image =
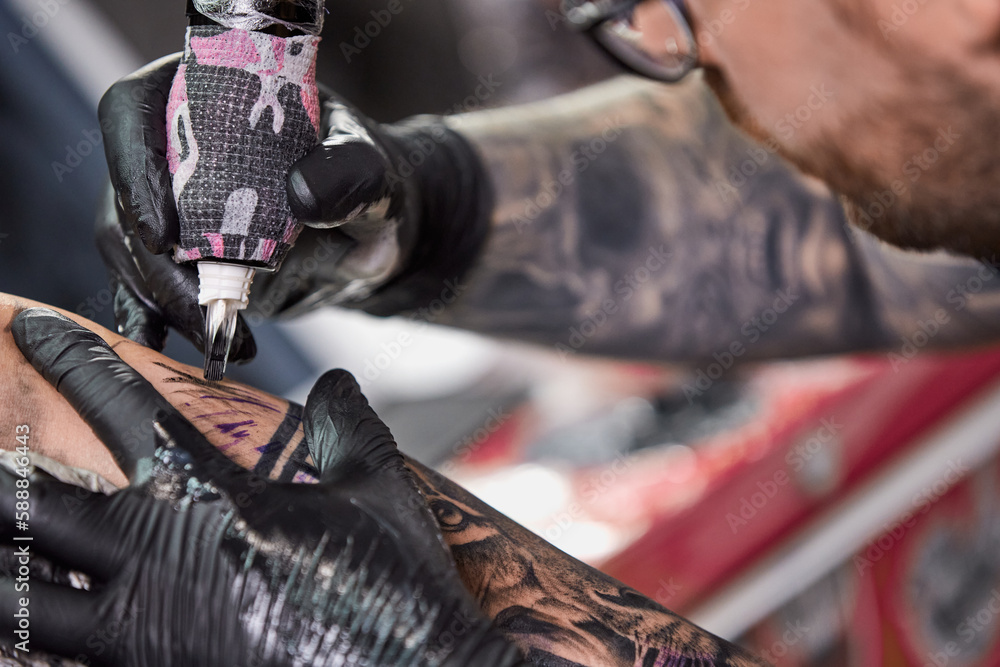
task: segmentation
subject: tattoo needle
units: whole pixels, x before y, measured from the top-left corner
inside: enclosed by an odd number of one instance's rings
[[[210,381],[221,381],[224,375],[230,350],[234,339],[238,311],[247,308],[250,288],[255,273],[255,269],[241,265],[218,262],[202,261],[197,264],[200,284],[199,303],[206,306],[204,377]]]

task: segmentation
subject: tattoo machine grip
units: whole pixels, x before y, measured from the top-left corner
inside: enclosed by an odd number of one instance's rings
[[[201,260],[229,262],[260,269],[277,269],[300,230],[289,209],[285,186],[287,170],[317,144],[320,113],[315,68],[319,36],[307,35],[286,37],[214,25],[192,25],[187,30],[183,57],[174,80],[167,106],[168,163],[180,222],[180,241],[173,254],[176,262]]]

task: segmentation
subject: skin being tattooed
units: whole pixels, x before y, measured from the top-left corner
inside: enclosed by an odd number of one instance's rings
[[[662,667],[667,665],[732,666],[764,665],[740,649],[712,636],[631,589],[572,558],[495,511],[453,483],[409,458],[405,461],[440,526],[466,587],[501,631],[518,644],[534,664],[556,667],[583,665],[590,667]],[[302,433],[302,407],[234,382],[204,383],[198,370],[179,364],[77,317],[72,318],[99,334],[217,447],[234,461],[276,481],[314,482],[317,475]],[[98,470],[119,487],[126,483],[104,446],[62,397],[29,365],[14,346],[9,331],[10,321],[20,310],[39,304],[0,295],[0,362],[5,374],[0,380],[0,430],[13,433],[13,424],[30,423],[34,451],[74,467]],[[414,508],[396,504],[402,519]],[[463,632],[462,622],[456,622],[455,635]]]
[[[944,320],[930,344],[941,347],[996,339],[1000,332],[998,258],[987,264],[945,255],[901,252],[849,227],[838,200],[822,184],[794,171],[777,154],[775,145],[755,144],[732,126],[698,75],[672,87],[625,77],[539,104],[455,117],[448,121],[476,146],[492,182],[495,203],[489,239],[462,284],[462,296],[435,321],[491,334],[530,340],[555,348],[563,356],[582,353],[658,361],[700,362],[724,353],[745,360],[897,347],[925,323]]]

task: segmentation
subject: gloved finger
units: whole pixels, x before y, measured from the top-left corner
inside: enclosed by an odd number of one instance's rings
[[[176,329],[202,351],[204,344],[204,310],[198,303],[199,282],[197,273],[193,266],[179,265],[167,255],[153,255],[117,220],[120,210],[108,188],[98,215],[96,227],[97,246],[104,262],[118,286],[115,302],[116,322],[122,335],[157,350],[162,350],[166,335],[164,325]],[[237,363],[251,360],[256,354],[255,341],[243,318],[238,316],[235,336],[229,359]]]
[[[260,274],[255,279],[249,308],[265,316],[300,314],[325,301],[326,297],[344,287],[339,278],[339,262],[357,243],[337,229],[324,231],[305,227],[277,272]]]
[[[388,428],[370,406],[353,376],[348,371],[337,369],[325,373],[317,382],[309,393],[304,412],[305,438],[320,475],[321,484],[357,476],[360,468],[362,474],[380,470],[387,466],[402,467],[402,459]]]
[[[61,565],[104,581],[110,580],[120,567],[120,560],[114,556],[118,551],[114,546],[121,521],[106,520],[105,512],[112,501],[111,497],[56,480],[49,475],[36,469],[25,477],[0,466],[0,521],[6,534],[16,537],[31,537],[30,542],[15,540],[7,542],[15,547],[28,548],[30,553],[38,553]],[[124,496],[114,499],[119,504],[134,504],[139,498]]]
[[[356,136],[335,135],[330,137],[293,165],[288,174],[287,183],[288,202],[295,218],[305,225],[320,228],[333,227],[357,217],[374,205],[387,205],[389,186],[386,178],[387,159],[371,140]]]
[[[352,375],[345,370],[333,370],[323,375],[310,392],[304,411],[305,438],[320,475],[320,484],[335,485],[341,490],[350,489],[352,502],[396,531],[401,544],[406,544],[432,578],[442,583],[450,581],[457,592],[462,586],[455,576],[454,565],[436,522],[405,464],[387,425],[376,415]]]
[[[93,593],[33,579],[27,582],[16,577],[0,577],[0,631],[7,640],[15,644],[26,639],[29,650],[44,651],[58,655],[74,657],[88,652],[87,645],[89,639],[92,643],[99,626],[99,596]],[[29,603],[25,606],[21,605],[22,600]]]
[[[122,211],[117,202],[114,190],[109,181],[99,203],[95,227],[95,237],[98,250],[114,281],[129,292],[134,300],[143,305],[146,312],[155,313],[159,310],[152,295],[146,287],[132,256],[132,239],[126,237],[121,224]]]
[[[397,220],[358,220],[345,223],[336,230],[355,241],[350,252],[337,265],[338,272],[344,280],[357,280],[383,282],[388,280],[398,268],[402,252]]]
[[[113,310],[118,333],[139,344],[157,351],[162,351],[166,341],[167,329],[166,321],[137,298],[132,290],[119,280],[117,276],[112,275],[110,282],[111,286],[114,291]]]
[[[134,478],[139,461],[151,457],[155,448],[153,422],[158,411],[174,412],[172,406],[137,372],[122,361],[99,336],[54,311],[43,308],[31,308],[17,315],[12,322],[11,329],[15,343],[28,360],[64,397],[90,426],[115,457],[116,461],[130,480]]]
[[[137,232],[148,250],[156,254],[166,253],[176,242],[179,236],[179,225],[167,160],[166,112],[168,99],[181,54],[175,54],[156,61],[115,83],[100,100],[99,111],[111,181],[121,203],[125,221]]]

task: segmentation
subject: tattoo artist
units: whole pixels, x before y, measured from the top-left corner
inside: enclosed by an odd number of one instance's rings
[[[621,0],[593,2],[566,0],[562,23],[588,32],[607,52],[645,78],[621,78],[539,104],[451,117],[418,117],[392,125],[378,125],[330,92],[323,103],[323,142],[289,172],[287,185],[292,210],[307,226],[280,271],[255,281],[250,318],[293,315],[328,303],[380,315],[415,314],[445,324],[545,344],[560,350],[649,360],[699,363],[753,333],[740,361],[891,347],[943,312],[950,319],[930,344],[945,347],[995,340],[1000,333],[996,303],[995,254],[1000,248],[1000,166],[991,148],[998,130],[993,32],[1000,24],[986,0],[925,4],[900,27],[891,21],[891,1],[819,0],[811,4],[736,0]],[[178,225],[167,166],[163,112],[177,61],[175,56],[154,63],[112,87],[100,106],[112,129],[104,143],[120,215],[102,215],[97,242],[118,286],[114,309],[123,334],[159,350],[169,326],[201,345],[202,319],[194,270],[174,264],[167,252],[177,240]],[[609,320],[581,345],[571,330],[601,313]],[[732,120],[758,142],[736,133],[703,90],[706,82]],[[255,353],[249,330],[243,323],[234,359]],[[876,239],[911,249],[944,248],[980,259],[904,251]],[[783,296],[782,314],[774,324],[753,324]],[[841,196],[839,200],[802,173],[820,178]]]

